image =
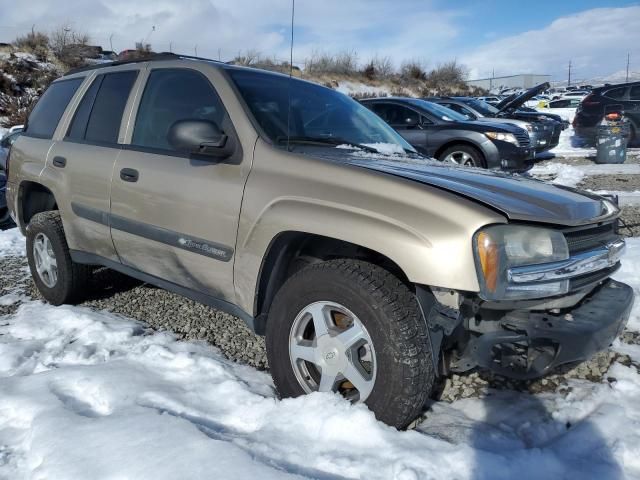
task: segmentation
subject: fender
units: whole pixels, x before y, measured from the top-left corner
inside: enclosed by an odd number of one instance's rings
[[[361,246],[385,256],[399,266],[412,283],[469,291],[479,291],[471,240],[476,230],[487,224],[507,222],[505,217],[481,204],[440,189],[378,171],[360,168],[347,163],[333,162],[310,156],[284,152],[280,149],[272,154],[271,147],[258,143],[252,171],[246,185],[239,227],[234,268],[234,281],[238,306],[249,312],[254,311],[254,299],[262,262],[273,240],[281,233],[293,231],[323,236]]]

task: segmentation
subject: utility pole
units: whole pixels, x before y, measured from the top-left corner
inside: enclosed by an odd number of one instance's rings
[[[198,46],[197,43],[194,47],[195,56],[197,57],[198,55],[197,50]]]
[[[566,86],[571,86],[571,69],[572,63],[570,59],[568,67],[568,85]]]
[[[113,33],[112,33],[109,38],[110,48],[110,49],[113,53],[114,50],[113,49],[112,39],[114,35]]]
[[[169,45],[169,52],[172,53],[172,42],[170,42]]]
[[[218,61],[221,61],[221,48],[218,48]]]
[[[629,73],[630,57],[630,53],[628,53],[627,56],[626,73],[626,83],[630,82],[629,81]]]

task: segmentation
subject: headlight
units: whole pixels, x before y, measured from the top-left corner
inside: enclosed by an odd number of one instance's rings
[[[514,135],[510,133],[494,132],[485,132],[485,136],[492,140],[497,140],[506,142],[511,143],[517,146],[519,145],[518,141]]]
[[[528,123],[524,125],[524,126],[528,132],[531,132],[535,130],[533,125]]]
[[[569,258],[568,246],[563,234],[557,231],[535,227],[511,225],[498,225],[479,230],[474,237],[474,249],[481,290],[481,297],[486,300],[508,300],[538,298],[563,294],[568,291],[568,280],[527,284],[520,283],[514,284],[509,282],[507,271],[512,267],[540,264],[565,260]]]

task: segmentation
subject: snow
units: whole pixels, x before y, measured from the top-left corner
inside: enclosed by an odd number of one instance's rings
[[[376,421],[364,405],[351,405],[336,395],[319,394],[279,401],[268,374],[226,360],[216,349],[204,343],[179,341],[169,333],[156,333],[135,320],[83,307],[56,307],[25,298],[15,314],[1,317],[0,326],[0,478],[13,479],[205,479],[291,478],[436,479],[640,478],[640,375],[635,368],[615,363],[601,383],[574,380],[565,388],[541,395],[489,390],[485,397],[434,403],[417,429],[401,433]],[[640,239],[630,239],[623,267],[615,276],[640,290]],[[25,255],[16,229],[0,233],[0,256]],[[640,362],[640,347],[617,343],[614,347]],[[633,309],[630,328],[640,330],[640,307]],[[0,298],[0,304],[14,303],[19,300],[12,294]]]
[[[390,95],[390,91],[389,87],[368,85],[360,82],[346,81],[340,81],[335,89],[336,90],[344,94],[351,96],[369,96],[373,97],[388,96]]]

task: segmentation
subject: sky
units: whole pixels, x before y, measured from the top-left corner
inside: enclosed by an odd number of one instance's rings
[[[620,0],[599,1],[585,0],[542,0],[531,2],[500,0],[296,0],[294,36],[294,63],[301,65],[314,52],[356,51],[361,64],[373,56],[389,56],[397,66],[404,60],[418,60],[431,67],[454,59],[468,67],[470,79],[522,73],[551,74],[555,80],[566,79],[569,61],[572,61],[572,78],[577,80],[601,77],[626,69],[627,53],[631,56],[631,71],[640,71],[640,2]],[[266,56],[289,59],[291,0],[66,0],[62,2],[47,0],[28,0],[15,9],[15,0],[0,0],[0,41],[9,41],[33,28],[48,32],[65,25],[90,35],[94,43],[118,51],[133,47],[136,41],[147,41],[157,51],[169,51],[229,60],[240,53],[255,50]]]

